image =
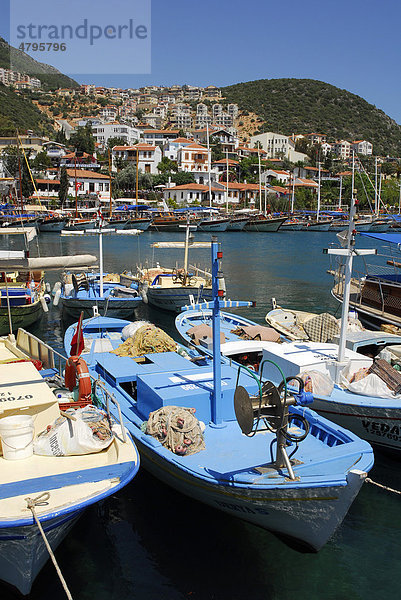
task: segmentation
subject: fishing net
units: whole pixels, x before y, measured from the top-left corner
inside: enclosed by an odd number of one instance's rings
[[[146,428],[146,433],[154,437],[164,446],[174,453],[181,456],[193,454],[205,449],[205,444],[203,434],[204,424],[199,421],[194,415],[195,409],[175,406],[167,406],[150,413]]]
[[[151,353],[172,352],[177,350],[177,343],[161,329],[149,323],[140,327],[135,333],[134,337],[130,337],[113,351],[114,354],[125,357],[136,357]]]
[[[311,341],[325,343],[329,340],[333,339],[334,336],[339,334],[340,331],[337,319],[328,313],[322,313],[310,319],[303,324],[304,329]]]

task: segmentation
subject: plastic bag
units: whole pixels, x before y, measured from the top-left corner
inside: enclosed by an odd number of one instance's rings
[[[314,370],[305,371],[299,375],[304,382],[304,386],[305,391],[313,393],[313,395],[319,395],[330,396],[332,392],[334,387],[334,383],[330,376],[320,371]]]
[[[371,373],[362,378],[357,381],[353,380],[355,374],[351,372],[351,362],[341,371],[340,376],[341,384],[350,391],[356,394],[375,397],[386,398],[400,398],[401,395],[395,395],[385,383],[384,381],[375,374]]]
[[[134,338],[139,328],[145,325],[147,325],[150,323],[146,321],[137,321],[127,324],[122,330],[122,338],[124,341],[131,337]]]
[[[68,419],[67,417],[61,416],[45,430],[39,434],[34,442],[34,454],[49,456],[59,456],[80,455],[96,453],[108,447],[112,442],[114,435],[110,427],[106,414],[102,411],[92,406],[76,409],[78,410],[70,409],[67,411],[75,420]]]

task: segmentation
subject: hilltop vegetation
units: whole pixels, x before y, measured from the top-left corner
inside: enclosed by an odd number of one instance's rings
[[[242,111],[253,112],[264,121],[257,132],[273,131],[288,135],[295,133],[324,133],[328,135],[328,140],[345,139],[351,141],[357,139],[366,139],[374,144],[373,152],[382,155],[401,156],[401,126],[383,112],[357,95],[323,82],[309,79],[264,79],[234,85],[222,88],[222,92],[228,102],[237,103]]]
[[[53,67],[35,60],[25,53],[10,46],[4,39],[0,37],[0,67],[3,68],[34,76],[40,80],[46,89],[69,88],[76,88],[80,86],[76,81],[65,75]],[[12,63],[10,66],[10,52],[12,49]]]
[[[0,84],[0,136],[6,136],[15,135],[17,129],[21,132],[31,129],[37,134],[44,134],[52,132],[52,123],[31,101],[17,94],[2,84]]]

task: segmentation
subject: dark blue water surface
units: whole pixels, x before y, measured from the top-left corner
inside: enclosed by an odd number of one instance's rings
[[[87,511],[57,551],[57,558],[75,600],[221,600],[366,599],[401,598],[398,575],[401,569],[400,535],[401,531],[401,497],[365,484],[342,525],[334,536],[318,554],[301,554],[288,548],[271,534],[188,498],[167,487],[142,470],[129,486],[102,504]],[[272,296],[283,306],[301,309],[338,311],[338,305],[330,295],[332,279],[326,272],[330,265],[328,256],[322,253],[322,249],[335,241],[335,235],[327,233],[287,232],[268,234],[228,232],[218,235],[224,251],[223,266],[227,287],[227,296],[233,299],[252,299],[257,301],[257,309],[246,309],[243,314],[263,324]],[[145,232],[138,238],[119,236],[104,237],[105,271],[117,272],[158,261],[166,266],[182,263],[183,250],[151,249],[151,242],[182,239],[182,234]],[[41,255],[85,253],[98,254],[98,240],[93,237],[61,237],[57,234],[42,234],[38,240]],[[32,598],[36,600],[62,600],[65,596],[52,565],[48,562],[33,587]],[[370,476],[377,481],[401,490],[401,466],[396,458],[376,454],[376,464]],[[59,309],[52,307],[34,332],[55,347],[61,348],[63,331]],[[155,322],[176,337],[173,316],[142,306],[137,315]],[[210,265],[210,250],[194,249],[190,251],[190,262],[206,268]],[[0,589],[0,598],[7,600],[13,597],[8,591]],[[58,272],[48,273],[48,280],[53,284],[59,277]],[[358,239],[359,247],[372,247],[372,242]],[[197,241],[210,239],[210,235],[197,233]],[[36,241],[32,245],[32,255],[38,247]]]

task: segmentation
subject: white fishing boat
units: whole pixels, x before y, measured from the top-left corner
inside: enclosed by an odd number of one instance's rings
[[[29,594],[34,581],[49,557],[48,547],[53,559],[55,550],[87,507],[114,494],[134,477],[139,467],[139,457],[135,446],[123,427],[114,420],[108,442],[102,444],[103,449],[94,453],[77,455],[62,455],[56,429],[65,421],[76,421],[78,412],[69,410],[61,415],[59,400],[49,385],[29,358],[33,355],[41,359],[48,375],[58,373],[54,366],[54,350],[23,330],[19,330],[17,339],[1,339],[0,344],[1,363],[0,367],[1,393],[0,434],[3,451],[0,460],[0,579],[14,587],[23,595]],[[54,434],[49,443],[52,449],[48,456],[39,454],[36,444],[42,431],[47,433],[49,427],[53,427]],[[99,419],[101,413],[88,408],[85,414],[94,419],[95,411]],[[88,429],[96,444],[94,429]],[[110,403],[115,402],[113,398],[109,398]],[[84,365],[80,362],[80,372]]]

